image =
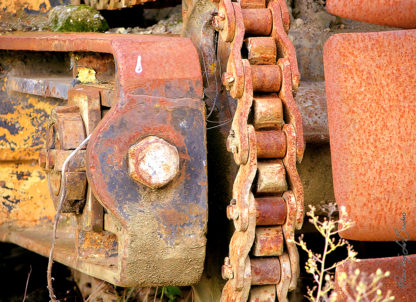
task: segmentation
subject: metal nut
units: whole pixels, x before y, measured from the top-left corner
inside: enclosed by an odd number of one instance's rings
[[[220,31],[224,28],[224,24],[225,16],[222,12],[220,12],[215,16],[213,17],[212,24],[214,28],[216,31]]]
[[[153,189],[161,188],[173,180],[173,179],[179,172],[179,155],[176,147],[156,136],[150,136],[130,147],[128,154],[128,163],[129,175],[134,180]]]
[[[226,257],[224,260],[224,264],[221,269],[222,274],[222,278],[225,280],[233,279],[234,275],[232,267],[230,263],[230,261],[229,257]]]

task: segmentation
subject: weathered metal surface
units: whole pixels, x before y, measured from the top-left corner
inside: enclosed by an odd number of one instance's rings
[[[121,239],[131,252],[121,259],[123,268],[133,266],[135,274],[125,274],[119,282],[126,285],[133,284],[148,285],[175,282],[191,283],[198,279],[202,271],[205,247],[204,227],[206,220],[206,162],[204,150],[204,132],[203,105],[198,99],[181,99],[177,101],[163,98],[136,96],[129,96],[125,106],[117,106],[108,112],[92,137],[87,152],[87,168],[88,178],[94,194],[125,230],[127,234],[137,236],[141,241],[132,240],[122,235]],[[163,188],[155,191],[138,184],[130,178],[127,167],[127,150],[142,137],[150,133],[166,140],[178,149],[181,167],[178,177]],[[190,267],[188,259],[194,259]],[[151,266],[145,265],[151,262]],[[189,224],[190,219],[193,223]]]
[[[408,28],[416,28],[416,3],[412,0],[374,0],[370,1],[362,0],[328,0],[326,3],[326,8],[330,13],[341,17],[370,23],[395,27]]]
[[[285,200],[287,207],[287,216],[284,224],[282,227],[284,238],[286,243],[287,251],[289,257],[290,265],[291,277],[289,285],[289,291],[296,289],[297,283],[300,273],[299,255],[295,241],[295,229],[298,228],[299,230],[299,213],[303,213],[303,208],[299,208],[298,199],[292,191],[288,191],[283,194],[283,199]],[[303,207],[303,202],[301,206]],[[303,217],[300,218],[303,220]]]
[[[274,161],[260,162],[258,164],[257,182],[257,186],[256,193],[282,193],[288,189],[286,178],[286,171],[284,166],[281,160],[272,160]]]
[[[283,109],[281,100],[275,95],[260,95],[254,97],[254,118],[253,123],[256,130],[263,128],[275,128],[280,129],[283,124]]]
[[[294,68],[290,61],[289,57],[287,58],[279,59],[277,63],[282,69],[282,83],[280,91],[278,96],[281,100],[283,104],[285,112],[285,120],[288,124],[292,124],[296,133],[296,159],[299,164],[302,161],[305,148],[305,143],[303,135],[303,129],[302,118],[299,110],[293,96],[293,92],[292,88],[295,74],[294,76],[292,69]]]
[[[164,140],[155,136],[149,136],[130,147],[128,151],[128,158],[129,174],[132,179],[150,188],[155,189],[162,187],[171,182],[179,172],[179,155],[176,147],[170,144]]]
[[[280,274],[281,270],[279,258],[277,257],[266,257],[262,258],[250,258],[251,272],[251,279],[252,285],[262,285],[275,284],[279,283],[280,279]]]
[[[280,263],[281,268],[280,281],[276,286],[276,294],[279,302],[286,302],[288,301],[287,296],[289,290],[292,277],[290,262],[289,256],[287,254],[283,254],[283,255],[279,257]]]
[[[75,0],[60,0],[56,1],[48,0],[0,0],[0,9],[3,11],[14,14],[21,11],[25,11],[31,13],[44,13],[54,6],[68,4],[79,4],[79,1]]]
[[[281,0],[271,1],[268,4],[268,8],[271,10],[273,19],[273,26],[271,36],[276,40],[277,44],[278,51],[281,57],[286,59],[284,60],[290,62],[278,65],[282,66],[283,80],[282,87],[286,89],[285,85],[290,85],[284,83],[291,80],[291,81],[294,92],[296,92],[298,88],[300,80],[300,74],[298,68],[298,66],[295,49],[287,34],[290,24],[290,20],[288,10],[286,6],[286,2]],[[286,64],[291,72],[291,76],[287,77]],[[299,152],[304,151],[299,144]]]
[[[10,50],[74,52],[73,62],[75,67],[96,68],[97,83],[86,85],[78,85],[68,91],[68,105],[80,108],[76,122],[84,123],[86,134],[91,134],[95,128],[87,153],[88,190],[68,190],[69,194],[87,195],[84,212],[80,216],[65,215],[71,219],[63,221],[59,229],[55,257],[57,261],[117,285],[125,286],[174,284],[179,285],[195,284],[202,272],[205,252],[207,209],[207,195],[204,104],[199,100],[202,96],[202,80],[197,54],[190,40],[182,38],[84,34],[53,34],[43,33],[0,36],[0,48]],[[1,221],[3,225],[0,236],[3,241],[11,241],[44,255],[48,254],[51,235],[47,230],[54,211],[51,198],[45,192],[46,183],[45,174],[37,168],[31,167],[37,178],[33,180],[31,174],[19,176],[23,181],[22,194],[29,190],[30,207],[21,207],[23,200],[15,203],[12,199],[10,210],[3,202]],[[128,176],[127,153],[129,147],[148,135],[157,135],[177,147],[180,160],[180,170],[178,176],[168,185],[158,190],[151,190],[134,182]],[[38,128],[39,144],[28,144],[34,153],[24,158],[35,159],[43,146],[48,115],[59,102],[48,101],[41,104],[46,112],[41,123],[32,122]],[[60,175],[57,163],[62,161],[65,152],[54,150],[51,154],[41,153],[40,163],[46,168],[54,169]],[[76,144],[70,143],[72,137],[77,138],[83,131],[71,129],[60,134],[65,139],[56,141],[55,145],[72,150]],[[69,165],[69,174],[82,173],[84,156],[78,156],[75,164]],[[18,232],[13,231],[15,225],[22,225],[31,220],[40,227],[26,228]],[[3,83],[2,102],[8,100],[6,89],[7,74],[1,74]],[[9,123],[15,122],[10,114],[15,108],[5,107],[4,119]],[[54,185],[53,196],[60,194],[59,176],[51,181]],[[14,190],[14,186],[6,177],[1,189]],[[11,150],[5,159],[10,160],[21,159],[16,154],[16,150]],[[101,121],[100,102],[105,106],[111,106]],[[10,174],[10,180],[20,172],[9,171],[5,168],[0,173]],[[113,59],[116,64],[116,78],[111,79]],[[18,94],[26,98],[22,105],[39,100]],[[82,52],[105,53],[98,56],[78,54]],[[41,87],[37,90],[44,96],[47,89]],[[29,126],[30,134],[37,132]],[[25,76],[24,81],[36,77]],[[10,167],[19,167],[11,161]],[[105,216],[101,204],[107,209]],[[16,146],[25,145],[19,141]],[[4,149],[11,148],[9,143]],[[172,52],[172,47],[179,51]]]
[[[187,64],[181,64],[181,58],[197,59],[196,53],[191,42],[187,38],[171,37],[120,35],[112,34],[79,33],[26,33],[17,35],[7,35],[1,36],[0,49],[42,51],[54,51],[69,52],[73,51],[82,52],[112,53],[118,65],[118,80],[116,90],[116,98],[129,93],[167,97],[183,97],[202,96],[202,84],[200,67],[191,70]],[[171,52],[172,43],[179,43],[183,46],[175,52]],[[159,66],[168,56],[171,60],[155,71],[153,66]],[[177,79],[183,79],[189,86],[179,85]],[[158,45],[156,54],[153,48],[154,42]],[[136,65],[142,68],[136,70]]]
[[[104,227],[104,210],[102,206],[98,201],[91,191],[89,186],[86,197],[86,202],[82,213],[82,217],[80,217],[81,222],[80,223],[84,231],[90,232],[94,231],[95,232],[101,232]]]
[[[296,139],[297,133],[294,126],[289,124],[288,126],[287,124],[283,126],[283,132],[285,133],[287,140],[287,151],[283,161],[287,174],[288,178],[288,182],[295,199],[296,206],[295,223],[295,228],[299,230],[302,226],[304,217],[304,193],[302,183],[297,170],[296,161]],[[288,211],[289,213],[289,206],[287,203]],[[286,219],[286,223],[288,222]]]
[[[255,199],[256,203],[257,216],[256,225],[280,225],[284,224],[286,217],[286,204],[284,200],[280,197],[259,197]]]
[[[282,78],[280,67],[276,65],[253,65],[251,67],[253,90],[257,92],[274,92],[279,91],[282,83],[281,76]]]
[[[71,85],[72,78],[68,77],[39,78],[27,78],[23,77],[11,76],[8,80],[8,89],[18,92],[36,95],[43,97],[50,97],[62,99],[68,99],[68,90],[70,89]]]
[[[75,86],[77,87],[71,88],[68,92],[68,104],[78,107],[82,118],[85,129],[86,134],[90,135],[101,119],[101,109],[102,91],[101,87],[95,87],[80,85]],[[71,129],[67,131],[74,131],[74,129]],[[97,73],[98,75],[101,73]]]
[[[78,106],[57,106],[52,111],[47,133],[46,138],[46,157],[48,158],[52,155],[53,160],[48,162],[45,166],[47,173],[49,187],[56,209],[63,193],[63,187],[61,182],[62,174],[62,166],[68,151],[73,150],[85,140],[86,134],[84,125]],[[85,197],[87,185],[85,170],[85,151],[83,156],[79,156],[73,162],[65,173],[66,191],[66,195],[62,205],[62,213],[81,213],[85,202]]]
[[[276,299],[276,286],[275,285],[271,285],[267,286],[253,286],[250,292],[249,302],[274,302]]]
[[[233,235],[230,244],[230,249],[229,256],[231,267],[233,271],[233,275],[225,285],[222,291],[221,301],[245,301],[248,299],[252,278],[249,254],[255,237],[256,217],[256,207],[254,197],[250,190],[255,176],[257,160],[256,159],[256,149],[255,132],[253,126],[248,126],[248,131],[250,147],[250,156],[246,164],[240,166],[234,185],[233,192],[233,197],[236,201],[236,205],[239,215],[233,219],[236,230]]]
[[[240,1],[239,2],[241,7],[244,8],[264,8],[265,6],[265,0],[242,0]]]
[[[147,3],[155,2],[157,0],[84,0],[86,4],[98,10],[114,10],[126,8],[131,7],[135,5],[141,5]]]
[[[221,301],[229,301],[240,302],[247,301],[250,284],[244,281],[251,278],[251,285],[276,284],[279,301],[286,301],[288,290],[293,290],[299,275],[299,259],[294,241],[294,228],[300,228],[303,221],[303,190],[296,168],[296,161],[301,162],[303,156],[304,146],[301,117],[293,97],[298,87],[299,77],[294,49],[287,35],[290,20],[285,1],[270,1],[267,7],[252,9],[243,9],[240,3],[232,3],[234,11],[225,10],[225,14],[235,17],[235,30],[233,36],[222,26],[216,26],[224,40],[219,45],[219,57],[227,60],[227,70],[223,75],[222,81],[231,96],[238,99],[229,136],[227,140],[227,149],[233,153],[235,162],[240,166],[240,171],[251,161],[247,158],[257,155],[253,160],[253,167],[257,161],[257,184],[253,187],[251,175],[245,176],[238,172],[233,188],[233,199],[227,210],[227,217],[234,220],[236,228],[229,246],[230,263],[226,263],[223,268],[223,277],[229,279],[222,291]],[[255,227],[256,234],[251,256],[280,256],[275,258],[251,258],[247,261],[246,255],[247,247],[253,244],[250,237],[251,227],[247,229],[244,235],[241,221],[250,221],[251,216],[246,217],[248,208],[238,199],[246,200],[251,187],[255,188],[255,194],[260,195],[266,194],[275,197],[290,194],[290,198],[285,198],[288,208],[286,215],[283,235],[281,226]],[[276,93],[259,99],[254,106],[254,122],[257,131],[249,145],[247,132],[254,128],[250,123],[249,113],[257,94],[263,92]],[[284,261],[284,266],[274,269],[280,273],[278,279],[267,278],[273,267],[269,265],[255,267],[261,261],[280,260]],[[249,60],[243,59],[242,38],[245,34]],[[231,260],[235,258],[239,259],[240,269],[236,270]],[[272,36],[256,40],[249,35]],[[287,242],[288,254],[283,254],[283,242]],[[238,196],[234,193],[243,191],[247,194]],[[247,270],[248,262],[251,262],[251,272]],[[252,6],[259,7],[260,3],[256,1]],[[226,42],[231,42],[228,52]],[[221,16],[216,16],[215,24],[219,20]],[[246,2],[243,7],[252,7]],[[286,170],[289,182],[289,186],[286,180]],[[256,221],[260,212],[256,211]],[[268,62],[271,65],[260,65]],[[238,283],[234,279],[243,280]],[[261,158],[273,159],[267,161]],[[221,3],[230,1],[222,0]],[[247,191],[247,183],[250,187]]]
[[[328,119],[327,114],[327,109],[325,87],[325,82],[312,82],[302,81],[300,85],[295,99],[302,117],[302,121],[304,130],[304,138],[307,143],[328,143],[329,141]]]
[[[4,225],[11,223],[18,227],[24,227],[36,225],[49,222],[52,220],[55,210],[51,199],[49,195],[48,185],[45,173],[35,163],[30,162],[2,161],[0,164],[0,171],[1,175],[0,188],[1,203],[0,210],[0,225]]]
[[[95,73],[96,80],[100,82],[107,82],[111,83],[114,82],[115,72],[115,64],[113,55],[109,54],[97,53],[76,53],[71,56],[71,63],[73,66],[72,71],[73,77],[77,76],[79,72],[82,68],[86,68],[93,69]]]
[[[403,224],[402,217],[406,216],[405,227],[411,240],[416,240],[416,209],[415,205],[416,191],[414,184],[414,171],[416,167],[416,112],[415,108],[416,98],[416,64],[414,59],[416,55],[416,30],[375,33],[345,34],[332,36],[325,45],[324,56],[330,140],[335,197],[339,207],[345,207],[349,219],[356,223],[353,227],[341,233],[344,238],[369,241],[391,241],[397,239],[395,229],[401,230]]]
[[[391,295],[395,297],[394,301],[409,302],[413,301],[416,294],[416,287],[414,286],[416,283],[416,255],[408,255],[407,253],[396,257],[379,258],[369,259],[362,259],[358,262],[351,262],[349,261],[338,267],[337,267],[335,279],[335,291],[337,294],[337,301],[343,302],[350,301],[349,297],[354,297],[353,293],[356,292],[356,288],[352,288],[348,281],[344,281],[340,287],[339,276],[344,273],[347,274],[347,278],[351,278],[355,270],[359,269],[361,278],[366,278],[361,276],[368,276],[371,274],[376,274],[377,269],[381,269],[383,273],[390,272],[390,275],[381,281],[382,285],[380,289],[384,296],[389,291],[391,291]],[[377,297],[377,293],[375,292],[367,297],[370,301],[375,299]],[[369,282],[370,279],[360,281]]]
[[[272,28],[273,23],[271,11],[268,9],[263,8],[259,9],[241,9],[244,23],[245,31],[249,34],[253,35],[266,36],[270,35]]]
[[[257,154],[258,158],[282,158],[285,156],[287,147],[286,144],[286,136],[284,132],[279,130],[271,130],[267,131],[256,131],[257,145]]]
[[[256,227],[256,235],[252,251],[253,255],[257,257],[268,256],[279,256],[283,253],[283,249],[284,245],[282,228],[280,226],[274,227]]]
[[[276,45],[274,39],[270,37],[254,37],[245,39],[245,44],[248,51],[248,59],[251,64],[263,65],[270,64],[274,64],[276,61]]]
[[[56,100],[50,99],[41,99],[35,96],[31,96],[20,94],[13,94],[9,95],[7,92],[7,85],[9,78],[7,74],[0,73],[0,122],[1,126],[0,131],[0,161],[28,160],[37,160],[39,152],[43,145],[46,132],[47,121],[53,107],[57,106],[60,103]]]

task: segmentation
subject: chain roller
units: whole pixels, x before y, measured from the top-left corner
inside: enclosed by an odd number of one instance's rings
[[[303,188],[295,165],[302,160],[305,144],[303,138],[302,121],[294,98],[300,79],[294,47],[287,35],[290,24],[290,17],[285,0],[242,0],[235,2],[228,0],[220,0],[218,4],[218,13],[213,19],[213,24],[224,42],[229,42],[230,52],[228,59],[226,72],[222,75],[222,81],[232,97],[238,101],[227,143],[228,150],[233,153],[234,159],[239,168],[233,187],[233,198],[227,209],[227,217],[234,221],[235,229],[229,248],[229,254],[222,269],[223,278],[228,280],[223,289],[221,301],[227,302],[262,301],[287,301],[287,292],[295,289],[299,273],[299,257],[294,238],[295,230],[302,227],[304,213],[303,204]],[[252,111],[253,125],[249,124],[249,116]]]

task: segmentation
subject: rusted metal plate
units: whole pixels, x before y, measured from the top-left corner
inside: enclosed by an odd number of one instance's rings
[[[376,241],[391,241],[397,239],[396,230],[405,227],[411,240],[416,240],[416,188],[415,184],[416,150],[416,30],[373,33],[343,34],[331,36],[324,48],[324,57],[330,138],[335,198],[340,207],[345,207],[349,218],[356,223],[352,228],[341,233],[343,237],[355,240]],[[403,215],[407,218],[402,222]]]
[[[380,288],[383,296],[389,291],[391,291],[391,295],[395,297],[394,301],[407,302],[411,302],[415,300],[416,290],[416,255],[409,255],[405,254],[397,257],[392,257],[372,259],[364,259],[357,262],[347,262],[343,265],[338,267],[336,271],[335,284],[335,291],[337,294],[337,301],[343,302],[352,301],[347,299],[347,294],[350,295],[356,291],[347,280],[351,280],[356,269],[359,269],[360,273],[358,280],[364,282],[368,285],[371,280],[368,276],[376,273],[377,269],[381,269],[383,273],[390,272],[390,275],[381,281],[382,285]],[[346,273],[347,277],[346,281],[342,283],[339,279],[342,273]],[[368,301],[373,301],[376,297],[376,291],[373,295],[368,297]]]
[[[181,97],[202,97],[202,83],[200,67],[190,68],[188,61],[198,60],[197,54],[190,40],[186,38],[173,37],[145,36],[87,33],[26,33],[17,35],[5,35],[0,38],[0,49],[17,50],[44,51],[71,52],[70,51],[112,53],[118,66],[117,85],[117,96],[124,95],[131,93],[139,95],[148,95],[180,98]],[[176,51],[172,51],[172,43],[178,43],[182,45]],[[186,84],[179,84],[179,80]],[[157,43],[157,51],[154,50]],[[161,66],[161,62],[167,63]],[[156,69],[152,66],[160,66]]]
[[[13,91],[46,97],[50,97],[62,99],[68,99],[68,91],[71,85],[72,78],[68,77],[27,78],[23,77],[11,76],[8,80],[9,89]]]
[[[125,238],[127,248],[138,251],[122,259],[123,266],[136,265],[134,275],[127,274],[121,282],[125,284],[147,284],[165,282],[176,279],[185,279],[189,282],[196,281],[202,272],[205,247],[205,227],[207,211],[206,202],[207,183],[206,174],[204,108],[201,101],[193,99],[182,99],[178,101],[171,99],[137,96],[130,96],[126,106],[116,106],[115,110],[108,113],[98,127],[102,126],[93,135],[87,150],[87,170],[89,182],[95,195],[105,207],[119,222],[127,234],[141,239],[136,241]],[[148,134],[158,136],[178,148],[180,163],[180,171],[178,176],[166,186],[156,191],[137,183],[129,176],[127,157],[129,148]],[[192,265],[195,270],[184,270],[188,257],[200,260]],[[151,279],[144,279],[140,277],[151,275]],[[168,270],[165,270],[167,263],[171,263]],[[143,264],[152,263],[151,267]]]
[[[416,2],[413,0],[370,0],[372,1],[364,0],[327,0],[326,5],[326,9],[332,14],[345,18],[347,18],[374,24],[405,28],[416,28]]]

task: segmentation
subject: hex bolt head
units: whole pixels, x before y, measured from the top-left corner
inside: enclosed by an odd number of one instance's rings
[[[179,172],[179,154],[176,147],[156,136],[149,136],[129,148],[128,155],[128,164],[129,174],[132,179],[144,185],[153,189],[161,188],[171,182]]]

